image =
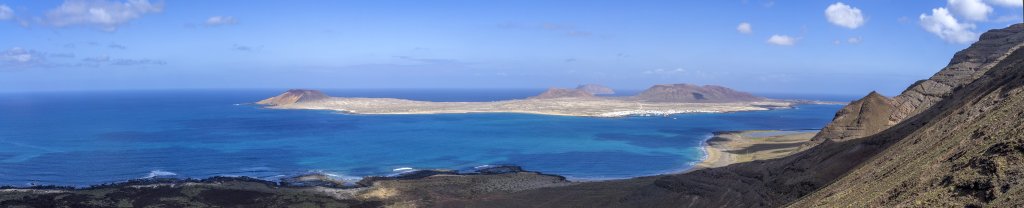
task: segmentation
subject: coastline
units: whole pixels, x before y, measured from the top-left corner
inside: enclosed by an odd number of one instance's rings
[[[597,184],[618,183],[633,180],[650,180],[652,175],[620,180],[572,181],[563,176],[525,170],[517,166],[490,166],[470,172],[447,170],[416,170],[392,176],[370,176],[353,183],[335,178],[326,173],[314,173],[289,177],[276,181],[246,177],[213,177],[205,179],[152,178],[83,187],[41,186],[24,187],[0,186],[0,204],[13,205],[40,205],[35,202],[60,201],[67,204],[90,205],[131,200],[133,205],[194,206],[194,204],[166,204],[179,201],[198,203],[211,206],[235,204],[268,203],[283,205],[305,204],[310,201],[327,206],[382,206],[417,207],[421,205],[438,203],[431,199],[460,200],[472,200],[481,195],[511,193],[529,190],[584,184]],[[794,147],[809,141],[816,131],[749,130],[742,131],[716,132],[703,142],[706,155],[701,162],[686,170],[667,174],[680,174],[703,169],[727,166],[732,164],[780,157],[800,151]],[[131,194],[144,194],[144,198]],[[151,198],[157,198],[162,200],[146,200]],[[789,151],[782,154],[778,151]]]
[[[595,179],[573,180],[562,175],[550,174],[523,169],[519,166],[513,165],[489,165],[470,171],[460,171],[444,169],[430,169],[416,170],[385,176],[366,176],[354,181],[337,177],[329,173],[317,172],[283,177],[277,180],[244,176],[215,176],[203,178],[146,177],[117,182],[98,184],[80,187],[72,186],[50,185],[18,186],[6,185],[0,186],[0,191],[7,191],[23,189],[33,189],[37,190],[54,189],[69,190],[126,185],[155,184],[171,182],[195,182],[213,180],[238,179],[248,181],[258,181],[263,183],[276,184],[283,187],[306,187],[315,186],[347,189],[369,187],[373,182],[393,180],[413,180],[437,176],[495,175],[513,173],[528,173],[552,177],[572,183],[583,183],[597,181],[620,180],[622,178],[608,179]],[[797,147],[803,144],[816,134],[818,130],[745,130],[743,131],[726,131],[714,132],[701,142],[701,147],[705,154],[703,158],[691,167],[683,170],[669,172],[664,174],[676,174],[689,172],[700,169],[722,167],[738,163],[782,157],[798,151],[771,155],[765,153],[789,150],[796,150],[796,148],[759,148],[755,151],[751,151],[750,147],[761,145],[770,145],[783,144]],[[759,133],[772,135],[766,136],[752,135]]]
[[[712,136],[704,141],[702,146],[705,156],[702,160],[684,173],[702,169],[722,167],[733,164],[761,160],[778,158],[786,156],[802,151],[799,147],[808,142],[817,132],[817,130],[797,130],[793,131],[775,130],[747,130],[745,131],[728,131],[714,132]]]

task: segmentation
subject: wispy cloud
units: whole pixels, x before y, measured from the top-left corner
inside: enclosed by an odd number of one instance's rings
[[[60,6],[47,12],[45,21],[50,24],[59,27],[77,25],[94,26],[106,31],[114,31],[121,25],[138,18],[145,14],[162,12],[164,6],[162,2],[152,3],[147,0],[108,1],[106,0],[66,0]]]
[[[262,46],[256,47],[248,46],[244,45],[234,44],[233,46],[232,44],[232,49],[238,51],[246,51],[244,52],[258,51],[262,49]]]
[[[39,52],[33,50],[29,50],[17,47],[13,47],[0,53],[0,60],[1,60],[8,64],[19,65],[30,65],[35,63],[39,63],[45,61],[45,55]]]
[[[65,67],[88,67],[111,66],[152,66],[165,65],[166,61],[151,59],[114,58],[107,56],[98,56],[75,59],[75,54],[71,53],[50,53],[17,47],[0,51],[0,66],[4,66],[16,68],[42,68]]]
[[[773,35],[766,41],[769,43],[774,45],[785,46],[790,46],[795,45],[796,41],[797,43],[797,38],[795,38],[785,35]]]
[[[863,41],[861,37],[851,37],[847,39],[847,42],[851,44],[858,44],[862,42]]]
[[[14,18],[15,17],[15,13],[14,12],[9,6],[2,4],[0,4],[0,20],[10,20]]]
[[[736,28],[736,29],[739,33],[746,34],[750,34],[753,32],[751,23],[746,22],[741,22]]]
[[[236,18],[231,16],[211,16],[213,17],[209,17],[205,22],[205,25],[210,26],[215,26],[230,25],[235,24],[238,22]]]
[[[110,62],[111,65],[118,66],[135,66],[156,65],[165,65],[166,63],[165,61],[148,59],[115,59]]]
[[[429,58],[425,58],[409,56],[393,56],[393,57],[398,59],[403,60],[421,63],[426,64],[463,64],[463,63],[457,60],[453,59],[447,59]]]
[[[87,66],[91,67],[106,66],[153,66],[166,65],[165,61],[150,59],[138,59],[116,58],[112,58],[108,56],[98,56],[94,57],[90,57],[82,59],[80,63],[76,66]]]
[[[116,49],[120,49],[123,50],[128,48],[126,46],[115,43],[112,43],[107,46],[110,48]]]

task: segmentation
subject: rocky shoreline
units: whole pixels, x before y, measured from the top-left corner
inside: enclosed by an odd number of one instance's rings
[[[129,204],[134,207],[159,205],[175,207],[238,205],[250,204],[259,206],[276,205],[289,206],[313,203],[321,207],[377,207],[411,199],[396,196],[417,196],[396,193],[406,191],[438,191],[440,185],[466,190],[483,187],[489,189],[478,193],[486,193],[498,191],[512,191],[573,184],[562,176],[524,170],[518,166],[503,165],[482,168],[469,173],[450,170],[416,170],[392,176],[376,176],[366,177],[355,183],[347,183],[321,173],[307,174],[283,179],[278,182],[242,176],[238,177],[217,176],[204,179],[155,178],[137,179],[121,182],[80,187],[62,186],[0,187],[0,207],[21,206],[48,206],[58,204],[74,207],[114,207]]]

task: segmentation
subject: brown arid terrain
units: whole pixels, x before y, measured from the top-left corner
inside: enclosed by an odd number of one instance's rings
[[[551,88],[538,95],[528,98],[531,99],[542,99],[565,98],[587,98],[594,97],[593,93],[580,89],[569,89],[555,88]]]
[[[712,85],[699,86],[690,84],[666,84],[664,85],[656,85],[651,87],[637,95],[632,97],[632,99],[655,102],[746,102],[764,100],[765,98],[755,96],[749,93],[736,91],[722,86]]]
[[[874,92],[840,110],[835,119],[802,148],[788,144],[792,151],[803,150],[788,156],[700,169],[683,173],[594,182],[569,182],[560,177],[516,170],[491,174],[434,174],[412,178],[367,179],[363,186],[347,188],[305,187],[286,187],[268,182],[242,181],[261,188],[239,188],[234,182],[218,180],[168,183],[153,185],[126,184],[75,190],[48,188],[0,190],[0,204],[8,207],[50,205],[76,207],[99,207],[144,205],[187,206],[249,205],[261,207],[313,206],[470,207],[1024,207],[1024,78],[1024,51],[1017,50],[1024,42],[1024,24],[1016,24],[1007,28],[986,32],[977,43],[956,54],[948,66],[927,80],[919,81],[891,100]]]
[[[331,97],[317,90],[293,89],[274,97],[256,102],[269,108],[278,109],[330,110],[353,114],[441,114],[464,113],[518,113],[567,116],[604,117],[642,116],[660,116],[687,113],[716,113],[767,110],[791,107],[804,101],[774,100],[757,97],[720,86],[700,86],[685,84],[658,85],[636,96],[614,97],[600,97],[581,89],[570,89],[552,88],[530,98],[485,102],[436,102],[386,98]],[[679,96],[689,96],[686,100]]]

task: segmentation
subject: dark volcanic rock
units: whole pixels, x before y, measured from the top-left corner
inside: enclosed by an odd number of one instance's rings
[[[582,90],[574,89],[551,88],[546,91],[536,96],[531,97],[528,99],[542,99],[563,98],[585,98],[594,97],[592,94]]]
[[[367,200],[342,199],[307,188],[278,186],[271,182],[248,178],[217,177],[203,180],[158,180],[136,181],[77,189],[55,189],[41,188],[0,190],[0,207],[381,207],[385,205],[381,201]]]
[[[321,100],[329,98],[327,95],[317,90],[291,89],[277,96],[262,100],[257,102],[257,104],[266,105],[285,105],[304,102],[309,102]]]
[[[311,173],[292,177],[284,178],[280,181],[281,186],[289,186],[304,187],[309,186],[332,187],[346,187],[345,181],[338,179],[326,174],[322,173]]]
[[[667,85],[657,85],[653,86],[632,98],[645,101],[660,102],[733,102],[756,101],[764,100],[764,98],[755,96],[749,93],[736,91],[732,89],[720,86],[712,85],[699,86],[688,84],[671,84]]]
[[[580,90],[589,93],[593,95],[604,95],[615,94],[614,90],[605,86],[596,84],[583,84],[585,85],[580,85],[575,89]]]

